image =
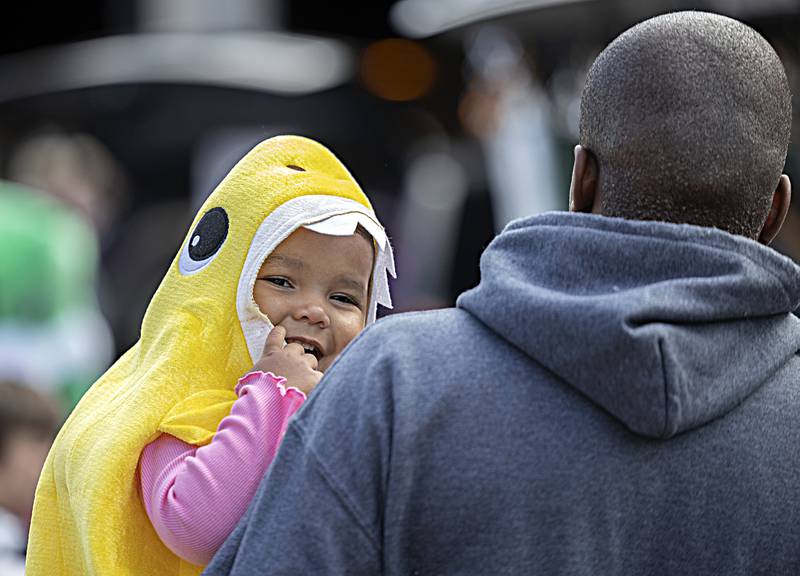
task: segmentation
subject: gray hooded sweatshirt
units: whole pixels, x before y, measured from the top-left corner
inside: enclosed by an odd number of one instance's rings
[[[800,301],[800,270],[790,260],[757,243],[715,230],[683,225],[626,221],[582,214],[553,213],[511,223],[482,256],[480,286],[460,296],[456,309],[392,316],[365,330],[336,362],[290,426],[278,456],[245,517],[210,565],[206,574],[357,574],[424,575],[568,574],[573,575],[800,574],[800,321],[791,314]]]

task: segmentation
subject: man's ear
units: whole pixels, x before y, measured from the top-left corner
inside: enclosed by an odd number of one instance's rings
[[[599,213],[600,201],[598,190],[598,166],[595,157],[587,148],[577,145],[574,150],[575,157],[569,195],[569,211],[574,212],[594,212]]]
[[[788,213],[791,199],[791,182],[787,174],[782,174],[777,187],[773,195],[772,204],[764,225],[759,235],[758,240],[761,244],[768,245],[776,237],[782,226]]]

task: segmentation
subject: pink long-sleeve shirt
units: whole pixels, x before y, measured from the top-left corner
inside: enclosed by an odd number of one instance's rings
[[[222,420],[210,444],[199,448],[164,433],[144,449],[139,462],[141,495],[149,518],[162,541],[178,556],[197,565],[206,565],[244,514],[262,478],[273,460],[285,432],[288,420],[307,398],[303,392],[293,387],[285,388],[285,379],[269,373],[251,372],[241,379],[234,390],[238,396],[229,415]]]

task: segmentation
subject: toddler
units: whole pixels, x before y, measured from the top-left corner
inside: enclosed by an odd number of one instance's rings
[[[96,382],[67,420],[50,451],[37,490],[28,551],[27,576],[70,574],[197,574],[241,517],[276,451],[289,419],[341,351],[376,314],[377,304],[391,306],[386,273],[394,274],[392,248],[365,195],[339,161],[327,149],[309,139],[286,136],[263,141],[234,167],[205,203],[146,312],[139,341]]]

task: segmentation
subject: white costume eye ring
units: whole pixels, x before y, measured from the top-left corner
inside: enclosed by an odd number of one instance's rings
[[[179,269],[182,274],[187,275],[198,272],[210,263],[216,255],[227,237],[229,224],[228,217],[224,209],[220,207],[216,207],[207,211],[202,217],[193,231],[180,254],[179,263]]]

